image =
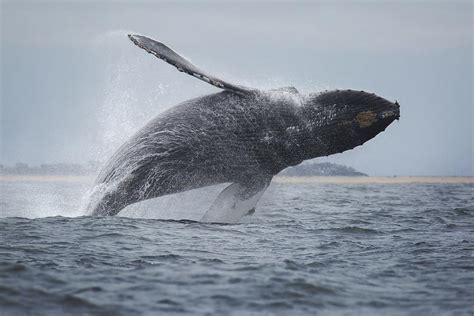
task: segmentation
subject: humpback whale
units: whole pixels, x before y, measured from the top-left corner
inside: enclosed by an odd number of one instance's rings
[[[266,91],[230,83],[201,70],[163,43],[141,35],[129,35],[130,40],[140,48],[174,66],[180,71],[195,77],[223,90],[223,91],[182,102],[154,118],[118,149],[101,171],[96,181],[99,196],[88,206],[93,215],[115,215],[128,205],[141,201],[197,188],[223,183],[230,183],[218,196],[201,220],[205,222],[238,222],[241,217],[254,211],[258,201],[270,183],[273,176],[287,167],[296,165],[308,159],[339,153],[361,145],[383,131],[395,120],[399,119],[399,105],[369,92],[350,90],[335,90],[303,95],[294,87],[287,87]]]

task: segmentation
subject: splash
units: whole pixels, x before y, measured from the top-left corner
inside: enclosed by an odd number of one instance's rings
[[[129,30],[115,30],[98,35],[93,42],[109,55],[103,91],[103,99],[97,112],[96,117],[99,128],[94,151],[94,156],[103,166],[116,150],[151,119],[171,106],[180,102],[175,98],[183,98],[183,91],[176,82],[164,80],[150,80],[148,76],[158,77],[160,75],[148,72],[147,56],[137,52],[127,39],[127,34],[134,32]],[[155,199],[151,202],[129,206],[124,212],[135,217],[174,218],[190,218],[189,210],[196,209],[196,205],[185,212],[187,202],[179,204],[183,201],[195,201],[198,196],[208,196],[207,191],[206,194],[191,192],[187,194],[181,194]],[[90,215],[94,208],[104,196],[116,190],[117,184],[129,176],[133,169],[133,162],[126,170],[120,169],[121,178],[111,183],[95,185],[85,193],[81,207],[83,214]],[[163,212],[157,211],[157,207],[160,210],[170,210]],[[206,203],[206,210],[210,203]],[[111,52],[110,47],[115,47]],[[197,203],[200,209],[201,203]]]
[[[126,39],[131,30],[114,30],[98,35],[93,41],[97,47],[107,55],[108,64],[105,69],[105,73],[102,91],[102,100],[98,102],[99,107],[96,114],[98,129],[96,141],[94,145],[93,154],[94,159],[103,163],[132,135],[148,121],[157,114],[167,109],[169,101],[164,100],[169,90],[173,90],[172,84],[151,82],[145,74],[148,66],[143,61],[143,56],[137,53]]]

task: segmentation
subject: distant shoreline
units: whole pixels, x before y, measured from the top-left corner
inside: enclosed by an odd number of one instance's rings
[[[272,182],[284,184],[324,183],[333,184],[391,184],[414,183],[474,183],[474,176],[275,176]],[[28,181],[41,182],[93,182],[96,176],[90,175],[5,175],[0,175],[0,182],[7,182]]]
[[[474,176],[313,176],[288,177],[278,176],[273,178],[276,183],[323,183],[346,184],[367,184],[371,183],[380,184],[391,184],[414,183],[474,183]]]
[[[53,182],[57,181],[61,182],[82,182],[93,181],[95,178],[95,176],[87,175],[0,175],[0,181],[5,182],[25,181],[48,182]]]

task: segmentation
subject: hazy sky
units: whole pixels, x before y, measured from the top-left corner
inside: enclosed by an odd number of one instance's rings
[[[12,164],[19,161],[35,164],[50,162],[85,162],[89,160],[104,160],[130,135],[163,110],[189,98],[220,91],[214,87],[185,75],[134,46],[125,36],[130,31],[159,39],[189,58],[198,66],[230,81],[260,88],[273,88],[292,85],[304,92],[348,88],[370,91],[401,104],[401,120],[360,148],[325,159],[343,163],[373,175],[473,175],[473,7],[471,1],[463,2],[363,2],[359,1],[315,2],[242,2],[218,1],[197,3],[182,1],[174,3],[158,2],[77,1],[59,2],[25,1],[1,1],[1,164]]]

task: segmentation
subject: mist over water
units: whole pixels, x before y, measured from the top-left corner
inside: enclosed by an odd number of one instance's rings
[[[98,128],[98,137],[92,148],[95,152],[91,156],[104,163],[119,147],[141,127],[145,125],[149,120],[168,107],[161,100],[170,87],[162,83],[156,83],[154,89],[140,89],[140,82],[143,78],[143,66],[141,62],[143,55],[127,53],[131,45],[127,38],[128,30],[115,30],[103,34],[99,34],[94,41],[95,45],[106,52],[112,48],[114,52],[108,53],[110,57],[106,67],[102,102],[98,105],[96,116]]]

